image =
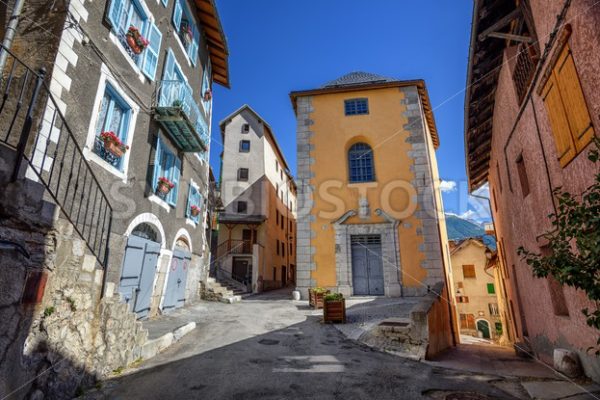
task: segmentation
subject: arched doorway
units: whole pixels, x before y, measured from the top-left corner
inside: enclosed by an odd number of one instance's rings
[[[132,229],[127,241],[123,261],[119,286],[119,293],[121,293],[130,310],[137,314],[138,319],[146,318],[150,310],[156,270],[161,248],[161,243],[162,238],[158,229],[150,223],[144,222],[138,224]]]
[[[479,319],[481,320],[477,320],[477,330],[482,333],[482,337],[487,339],[491,339],[490,330],[490,326],[488,321],[487,320]]]
[[[189,235],[182,235],[176,238],[174,245],[173,253],[167,274],[162,307],[163,312],[167,313],[177,308],[183,307],[185,303],[187,276],[191,262],[191,248],[189,240]]]

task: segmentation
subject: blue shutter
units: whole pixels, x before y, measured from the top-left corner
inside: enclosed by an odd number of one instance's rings
[[[181,166],[181,161],[178,157],[173,154],[169,154],[169,163],[167,171],[170,171],[169,178],[175,186],[171,191],[168,196],[168,203],[175,207],[177,203],[178,196],[179,182]]]
[[[166,8],[168,4],[168,0],[161,0],[162,3]]]
[[[154,80],[158,63],[158,59],[161,45],[162,35],[160,31],[156,25],[148,21],[147,24],[149,25],[147,37],[150,42],[144,53],[143,59],[142,70],[143,72],[149,79]]]
[[[157,137],[155,154],[154,165],[154,169],[152,181],[152,188],[153,192],[156,192],[157,185],[158,183],[158,179],[161,175],[162,165],[163,160],[162,159],[163,153],[161,141],[160,137]]]
[[[111,0],[108,12],[107,17],[113,28],[116,31],[118,27],[118,23],[121,15],[123,11],[124,4],[124,0]]]
[[[200,195],[199,191],[194,188],[194,204],[196,204],[200,209],[200,213],[194,219],[196,223],[199,223],[201,217],[203,212],[203,206],[201,200],[202,200],[202,196]]]
[[[174,11],[172,21],[177,31],[179,30],[181,24],[182,14],[183,10],[181,5],[180,0],[176,0],[175,3],[174,7]]]
[[[163,80],[174,80],[173,76],[174,74],[175,60],[174,55],[172,49],[169,48],[168,51],[164,69],[163,74]]]
[[[193,29],[193,40],[189,47],[188,48],[188,56],[190,57],[191,63],[195,66],[197,62],[198,57],[198,53],[199,33],[197,28],[194,24]]]
[[[175,88],[172,83],[168,83],[161,84],[161,89],[159,103],[160,106],[171,106],[174,99],[174,92]],[[169,48],[168,50],[162,77],[163,81],[168,81],[173,80],[174,60],[174,56],[172,50]]]
[[[188,218],[192,218],[191,213],[191,207],[194,203],[193,204],[193,199],[192,192],[194,188],[193,187],[190,182],[187,201],[185,215]]]

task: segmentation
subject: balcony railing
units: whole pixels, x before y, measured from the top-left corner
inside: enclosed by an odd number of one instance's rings
[[[176,80],[167,80],[158,83],[154,98],[154,110],[155,120],[160,122],[183,152],[206,152],[208,149],[208,144],[210,139],[208,126],[200,109],[193,97],[191,89],[185,82]]]

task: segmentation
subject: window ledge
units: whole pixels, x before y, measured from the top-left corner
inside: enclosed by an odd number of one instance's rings
[[[83,150],[83,154],[85,159],[93,162],[105,170],[122,180],[123,183],[127,183],[127,177],[125,173],[108,164],[106,161],[89,149],[86,146]]]
[[[148,197],[147,197],[149,201],[158,205],[164,209],[165,209],[169,214],[171,210],[171,206],[165,201],[161,199],[161,198],[154,194],[153,194]]]
[[[108,34],[110,39],[113,43],[119,50],[133,69],[142,83],[146,83],[147,78],[141,71],[139,67],[132,59],[123,47],[123,46],[115,34],[112,31]]]
[[[191,219],[186,217],[186,224],[192,226],[192,227],[197,228],[198,223],[197,223]]]

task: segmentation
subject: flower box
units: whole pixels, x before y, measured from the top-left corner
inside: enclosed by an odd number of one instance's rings
[[[173,189],[175,185],[169,180],[165,177],[160,177],[158,180],[157,188],[157,192],[161,194],[165,195],[169,193],[171,189]]]
[[[193,204],[190,208],[190,212],[193,217],[197,217],[198,216],[200,212],[200,208],[198,206],[194,205]]]
[[[329,294],[325,296],[323,310],[323,321],[327,323],[327,322],[331,322],[346,323],[346,313],[345,300],[341,294],[337,293],[333,294]]]
[[[103,142],[105,150],[114,156],[118,158],[122,157],[129,148],[129,146],[125,145],[114,132],[110,131],[105,131],[100,134],[100,138]]]
[[[325,295],[329,294],[330,292],[329,290],[322,288],[318,287],[314,287],[316,288],[309,289],[309,305],[316,309],[318,309],[323,308]]]
[[[133,26],[130,26],[126,34],[126,39],[127,43],[134,54],[139,54],[149,45],[149,41],[141,35],[140,30]]]

